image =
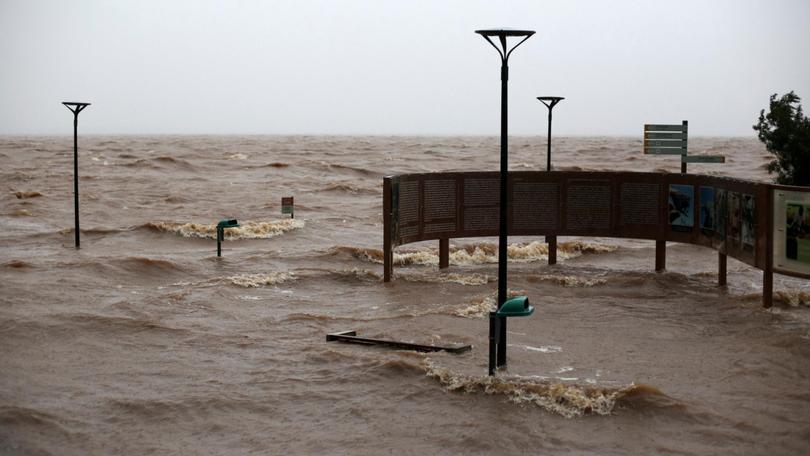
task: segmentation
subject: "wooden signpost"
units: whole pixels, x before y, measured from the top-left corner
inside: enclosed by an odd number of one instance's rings
[[[725,163],[725,157],[723,156],[682,156],[682,163]]]
[[[292,219],[294,216],[294,197],[282,197],[281,201],[282,207],[281,214],[290,214]]]
[[[681,155],[681,174],[687,174],[687,163],[725,163],[725,157],[720,155],[711,155],[689,156],[687,144],[688,138],[688,121],[683,120],[681,125],[655,124],[644,124],[644,154],[667,155]],[[666,263],[666,241],[657,240],[656,245],[656,271],[664,271]],[[725,253],[718,251],[719,273],[719,282],[725,284],[727,258]]]
[[[684,120],[681,125],[655,124],[644,124],[644,145],[643,143],[644,154],[661,155],[681,155],[681,173],[687,173],[687,163],[725,163],[725,157],[719,155],[707,156],[709,155],[691,156],[687,155],[688,127],[688,121]]]

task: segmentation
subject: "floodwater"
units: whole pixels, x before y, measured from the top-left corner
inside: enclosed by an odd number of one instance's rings
[[[561,237],[558,265],[548,266],[543,238],[510,237],[509,291],[528,295],[536,308],[534,316],[509,322],[508,370],[487,377],[487,313],[494,305],[497,271],[497,238],[451,239],[450,269],[438,270],[438,241],[407,245],[396,249],[394,282],[382,283],[382,176],[395,173],[499,169],[497,137],[86,137],[80,137],[81,250],[73,247],[72,137],[1,137],[0,257],[0,455],[160,454],[806,454],[810,442],[810,282],[775,275],[776,304],[771,310],[761,308],[762,272],[729,258],[727,288],[716,287],[717,253],[701,247],[669,243],[666,273],[654,273],[654,241]],[[562,138],[555,140],[553,164],[565,170],[679,170],[678,158],[642,156],[640,138]],[[726,154],[727,164],[690,165],[690,171],[766,181],[768,154],[754,138],[699,138],[690,140],[690,153]],[[359,335],[430,344],[472,344],[466,354],[418,353],[325,341],[326,333],[355,329]],[[545,165],[545,138],[514,137],[510,141],[511,170],[543,170]],[[223,217],[237,218],[242,226],[229,232],[217,259],[214,224]],[[295,196],[295,219],[280,215],[280,197]]]

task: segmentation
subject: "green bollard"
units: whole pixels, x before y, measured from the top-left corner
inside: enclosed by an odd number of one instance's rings
[[[234,228],[240,226],[236,219],[224,219],[218,222],[216,229],[217,233],[217,256],[221,258],[221,243],[224,239],[224,228]]]

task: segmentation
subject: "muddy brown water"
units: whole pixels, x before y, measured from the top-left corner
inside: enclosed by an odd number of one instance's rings
[[[509,292],[529,295],[536,315],[509,322],[508,370],[493,378],[487,377],[487,313],[494,303],[497,272],[497,238],[451,240],[451,268],[439,271],[436,241],[397,248],[394,282],[382,284],[382,176],[390,173],[498,169],[498,139],[485,137],[323,137],[89,136],[80,138],[82,249],[73,249],[72,137],[1,137],[0,257],[0,454],[806,454],[810,438],[810,283],[775,275],[776,306],[769,310],[761,308],[761,271],[729,259],[728,288],[716,287],[716,252],[696,246],[669,243],[666,273],[654,273],[654,241],[562,237],[558,265],[546,265],[546,246],[540,238],[510,237]],[[674,158],[642,156],[639,138],[561,138],[555,141],[554,164],[560,170],[680,170]],[[744,138],[699,138],[690,140],[690,151],[727,155],[725,165],[690,165],[690,171],[766,181],[769,156],[756,140]],[[362,335],[431,344],[473,344],[473,351],[460,355],[410,352],[325,342],[326,333],[352,329]],[[545,166],[545,139],[513,137],[510,143],[511,169],[540,170]],[[225,217],[237,218],[243,227],[228,234],[221,259],[216,257],[214,222]],[[295,220],[280,215],[281,196],[295,196]]]

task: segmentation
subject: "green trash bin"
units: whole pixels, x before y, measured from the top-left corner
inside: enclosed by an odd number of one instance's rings
[[[534,311],[534,307],[529,304],[528,296],[517,296],[506,301],[496,313],[496,317],[523,317],[532,315]]]

